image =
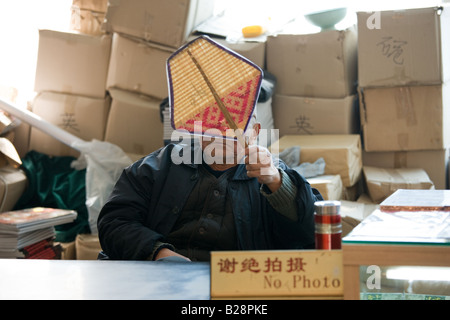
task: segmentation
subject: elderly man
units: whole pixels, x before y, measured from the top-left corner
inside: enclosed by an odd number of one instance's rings
[[[99,238],[104,253],[113,259],[154,260],[171,256],[194,261],[209,261],[210,251],[227,250],[314,249],[314,202],[322,199],[321,195],[297,172],[289,168],[280,160],[275,160],[267,149],[254,143],[260,131],[260,124],[253,119],[245,135],[248,145],[244,150],[236,140],[206,137],[194,138],[191,143],[171,143],[141,159],[125,169],[116,184],[109,199],[100,213],[98,221]]]

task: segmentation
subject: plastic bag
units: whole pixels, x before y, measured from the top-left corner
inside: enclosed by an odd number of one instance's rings
[[[97,234],[97,221],[100,211],[105,203],[124,168],[130,165],[132,161],[124,152],[120,147],[105,141],[99,141],[95,139],[89,142],[82,141],[74,142],[73,147],[81,152],[80,158],[72,162],[71,167],[79,170],[86,169],[86,205],[88,209],[89,217],[89,224],[92,234]]]
[[[305,178],[310,178],[322,175],[324,174],[326,165],[325,160],[321,157],[317,159],[314,163],[305,162],[303,163],[300,162],[300,146],[294,146],[284,150],[279,154],[279,158],[284,161],[287,165],[300,174]]]

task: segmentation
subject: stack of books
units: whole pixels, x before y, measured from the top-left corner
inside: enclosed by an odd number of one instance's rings
[[[60,246],[53,243],[54,236],[56,235],[54,226],[73,222],[77,216],[77,212],[73,210],[37,207],[33,208],[0,213],[0,258],[56,259],[60,258],[61,250]]]
[[[344,242],[366,242],[416,244],[421,244],[450,245],[450,190],[445,190],[399,189],[379,204],[379,208],[374,211],[350,232],[348,236],[344,238]]]

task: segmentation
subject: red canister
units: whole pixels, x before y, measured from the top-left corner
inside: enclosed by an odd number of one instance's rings
[[[341,242],[342,228],[340,212],[340,201],[319,201],[314,203],[315,209],[315,243],[316,249],[330,250],[335,249],[341,249]]]

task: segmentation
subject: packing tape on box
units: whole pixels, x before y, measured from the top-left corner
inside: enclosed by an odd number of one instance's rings
[[[394,152],[394,168],[403,168],[407,167],[407,152],[405,151],[400,151],[398,152]]]
[[[387,170],[386,173],[388,173],[392,179],[391,180],[396,182],[398,184],[408,184],[407,180],[396,170],[395,170],[388,172]],[[391,190],[397,188],[397,186],[391,185]]]
[[[65,93],[71,94],[72,92],[72,86],[70,85],[65,84],[63,85],[62,86],[62,92]]]
[[[69,95],[65,95],[64,100],[64,113],[67,114],[74,114],[75,112],[75,107],[77,99],[75,96]]]
[[[308,84],[304,86],[304,95],[307,96],[311,97],[315,97],[315,93],[314,86],[312,85],[308,85]]]
[[[109,0],[73,0],[72,2],[72,6],[77,7],[84,10],[89,10],[95,12],[103,12],[103,13],[107,11],[108,1]]]
[[[108,7],[115,6],[119,6],[121,1],[122,0],[109,0],[108,3]]]
[[[397,143],[400,149],[408,149],[409,143],[409,134],[407,133],[401,133],[397,134]]]
[[[303,101],[304,103],[310,105],[314,105],[316,103],[316,99],[312,98],[304,98]]]
[[[395,89],[394,95],[396,108],[396,112],[397,120],[404,120],[407,127],[409,127],[417,125],[417,119],[412,99],[410,87],[400,87]],[[397,140],[399,147],[403,149],[407,149],[409,145],[409,134],[404,132],[397,134]]]
[[[405,71],[405,67],[403,66],[395,66],[393,67],[394,75],[392,78],[396,83],[410,83],[414,80],[410,77],[406,76]]]
[[[396,109],[397,119],[404,119],[408,127],[415,125],[417,125],[417,119],[415,111],[410,87],[400,87],[395,90],[395,97]]]
[[[154,17],[152,13],[146,10],[145,12],[143,24],[144,31],[143,34],[143,38],[146,40],[150,41],[153,37],[153,23]]]
[[[91,32],[97,30],[101,30],[101,26],[105,17],[105,13],[101,12],[94,11],[86,9],[81,9],[76,6],[71,6],[71,25],[73,29],[77,30],[81,30],[85,33],[92,34]]]

